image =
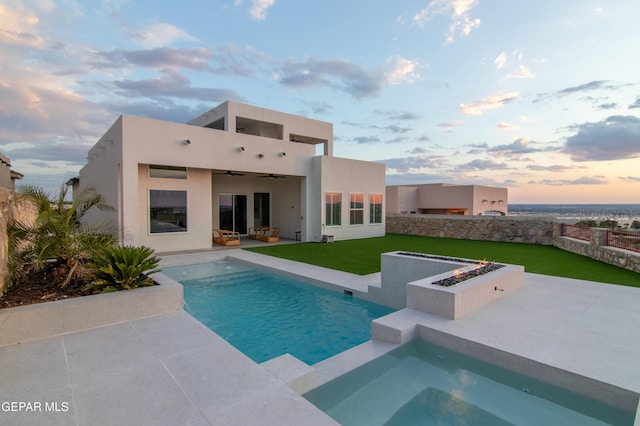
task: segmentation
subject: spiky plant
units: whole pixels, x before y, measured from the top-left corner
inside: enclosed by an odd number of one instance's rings
[[[144,246],[110,246],[104,248],[97,254],[92,257],[88,266],[94,272],[96,279],[84,289],[100,289],[103,293],[108,292],[133,289],[139,287],[154,285],[153,281],[148,275],[157,271],[159,260],[154,254],[154,250]]]
[[[67,202],[68,187],[63,184],[58,194],[52,196],[40,187],[33,185],[20,187],[18,192],[23,198],[32,202],[36,210],[36,216],[33,223],[13,221],[8,228],[11,276],[14,281],[31,272],[38,272],[50,267],[66,269],[60,286],[65,287],[73,277],[78,265],[93,255],[98,248],[111,245],[117,240],[112,227],[106,223],[90,226],[81,222],[83,218],[91,208],[106,211],[113,210],[95,190],[88,188],[82,189],[74,194],[73,200]]]

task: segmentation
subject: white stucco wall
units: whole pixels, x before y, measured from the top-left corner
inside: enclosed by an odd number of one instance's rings
[[[122,117],[119,117],[110,128],[88,153],[87,158],[88,163],[81,169],[79,175],[81,188],[93,188],[105,198],[105,202],[114,209],[110,212],[100,211],[93,209],[86,214],[85,220],[91,223],[107,222],[117,229],[122,219],[119,209],[122,200],[120,196],[121,187],[120,182],[122,159]],[[118,236],[122,238],[122,233]]]
[[[484,214],[488,211],[497,211],[508,214],[508,189],[506,188],[471,185],[433,184],[420,184],[422,185],[392,186],[387,186],[386,191],[388,197],[387,204],[387,212],[392,213],[414,212],[419,213],[421,209],[426,210],[466,209],[467,215],[475,215]]]
[[[294,239],[299,229],[303,241],[319,241],[324,233],[324,195],[326,191],[340,191],[343,195],[343,225],[331,230],[336,240],[384,235],[384,223],[369,225],[369,193],[382,194],[384,215],[384,164],[316,155],[315,141],[325,141],[325,151],[332,151],[333,125],[329,123],[230,102],[222,105],[197,118],[189,125],[131,116],[121,116],[89,152],[90,161],[80,172],[80,186],[93,185],[119,211],[109,216],[120,224],[120,239],[124,244],[147,245],[159,252],[206,248],[211,246],[211,229],[219,227],[218,194],[242,194],[247,196],[247,227],[253,227],[253,193],[258,192],[270,193],[270,226],[281,227],[281,237]],[[149,193],[150,189],[187,191],[187,231],[152,235],[149,230]],[[235,132],[235,114],[242,117],[282,125],[283,140]],[[365,225],[349,225],[349,192],[365,193]],[[184,167],[188,170],[188,179],[149,178],[148,171],[149,165]],[[200,127],[220,117],[225,116],[227,131]],[[289,141],[289,133],[305,137],[306,143]],[[225,176],[226,171],[241,172],[242,176]],[[281,179],[263,178],[270,174],[285,176]]]
[[[138,209],[138,216],[136,221],[137,229],[136,233],[138,237],[136,244],[152,247],[159,252],[166,252],[193,249],[203,249],[211,247],[212,224],[210,207],[212,194],[211,187],[211,170],[189,168],[187,172],[187,179],[175,179],[149,178],[148,165],[138,165],[138,196],[137,205],[143,207]],[[149,204],[149,190],[182,190],[187,191],[187,231],[170,233],[150,233]]]
[[[384,218],[385,214],[385,164],[340,158],[320,156],[314,158],[314,169],[319,169],[321,177],[320,187],[315,195],[321,200],[320,216],[321,215],[320,227],[315,227],[313,235],[314,240],[325,234],[334,236],[334,240],[339,240],[381,236],[385,234]],[[324,200],[326,192],[338,192],[342,194],[342,224],[338,226],[326,226],[326,212]],[[364,193],[364,225],[349,225],[349,198],[351,193]],[[382,194],[382,224],[370,224],[369,207],[369,194]]]

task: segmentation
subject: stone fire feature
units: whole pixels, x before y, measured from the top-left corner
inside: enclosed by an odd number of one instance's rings
[[[500,268],[484,268],[489,272],[478,274],[472,272],[477,269],[485,267],[487,263],[474,260],[404,252],[393,252],[382,254],[382,285],[379,292],[384,294],[385,302],[397,308],[405,307],[451,319],[458,319],[507,294],[523,286],[524,282],[524,266],[491,263]],[[470,278],[450,286],[438,285],[434,282],[450,279],[456,275],[463,277],[467,274]]]

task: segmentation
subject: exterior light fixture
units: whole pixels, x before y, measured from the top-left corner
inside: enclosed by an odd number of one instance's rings
[[[242,152],[245,151],[245,148],[242,146],[238,147],[237,150],[238,152]]]
[[[261,153],[256,156],[261,159],[264,157],[264,156],[265,155]]]
[[[188,139],[185,139],[183,142],[183,144],[188,145],[192,144],[190,143],[192,142]]]
[[[279,156],[283,157],[286,156],[286,152],[281,152],[280,151]]]

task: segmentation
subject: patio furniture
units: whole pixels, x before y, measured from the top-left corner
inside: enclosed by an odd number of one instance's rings
[[[269,229],[269,227],[265,226],[261,226],[259,227],[253,227],[249,228],[249,231],[247,237],[250,239],[256,240],[260,240]]]
[[[239,232],[217,229],[212,230],[212,237],[213,243],[225,246],[240,246],[240,234]]]
[[[279,236],[280,228],[269,228],[258,238],[262,241],[270,243],[273,242],[279,242]]]

